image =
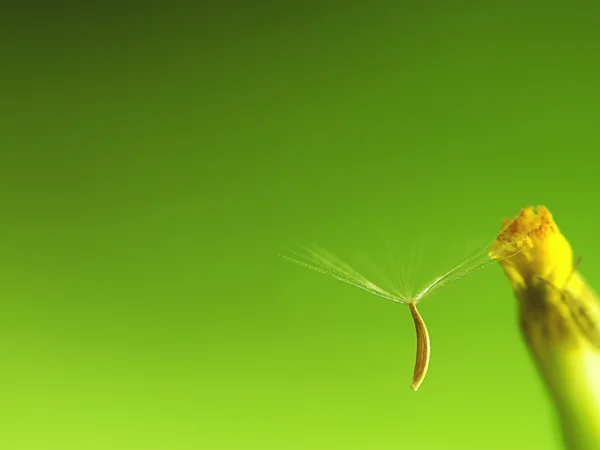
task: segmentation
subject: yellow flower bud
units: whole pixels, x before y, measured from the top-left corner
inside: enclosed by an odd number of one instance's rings
[[[532,207],[522,209],[516,219],[505,219],[502,232],[498,236],[490,251],[490,258],[497,259],[508,278],[518,301],[520,325],[524,338],[557,407],[567,448],[573,450],[600,450],[600,308],[596,295],[574,267],[572,249],[566,238],[561,233],[548,209],[540,205],[536,210]]]

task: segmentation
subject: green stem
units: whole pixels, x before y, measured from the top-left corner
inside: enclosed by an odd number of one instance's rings
[[[565,302],[564,294],[544,282],[522,291],[515,292],[520,302],[520,316],[521,328],[525,339],[557,409],[567,450],[600,450],[600,351],[588,338],[574,319],[573,312]],[[586,298],[580,313],[585,315],[590,333],[600,329],[600,321],[593,308],[585,308],[586,304],[593,306],[588,302],[595,302],[595,298]]]

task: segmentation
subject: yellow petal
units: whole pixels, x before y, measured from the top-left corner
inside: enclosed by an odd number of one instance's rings
[[[542,205],[536,208],[530,207],[522,209],[514,219],[505,219],[503,223],[503,230],[498,236],[490,252],[490,257],[498,260],[509,279],[515,290],[524,289],[530,287],[537,282],[536,278],[540,278],[556,286],[564,286],[573,270],[571,246],[560,231],[548,209]]]

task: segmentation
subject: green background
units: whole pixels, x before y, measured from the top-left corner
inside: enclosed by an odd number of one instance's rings
[[[361,2],[328,0],[321,2],[242,2],[184,7],[175,3],[38,6],[4,11],[1,16],[0,259],[1,448],[9,450],[366,449],[558,449],[560,440],[553,411],[517,329],[515,300],[500,267],[494,266],[441,290],[420,305],[432,335],[431,371],[417,394],[409,388],[415,353],[414,329],[407,309],[278,258],[294,242],[316,242],[353,262],[354,250],[361,250],[386,272],[386,245],[392,248],[396,261],[415,276],[415,289],[495,236],[502,219],[529,205],[546,204],[583,260],[582,274],[600,286],[597,196],[600,82],[598,10],[575,3],[515,4]]]

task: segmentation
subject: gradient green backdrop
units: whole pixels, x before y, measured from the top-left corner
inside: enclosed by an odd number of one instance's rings
[[[254,2],[184,7],[174,3],[40,6],[6,10],[1,14],[0,253],[0,362],[0,448],[8,450],[144,450],[559,449],[559,439],[552,409],[517,330],[515,300],[500,268],[491,267],[444,289],[421,304],[434,342],[430,372],[418,394],[409,389],[415,352],[414,331],[407,309],[282,260],[276,256],[294,242],[316,242],[351,260],[358,249],[386,271],[385,244],[392,247],[396,261],[416,276],[416,287],[482,245],[499,230],[501,219],[530,204],[546,204],[583,260],[582,273],[600,287],[600,242],[597,238],[600,129],[600,36],[597,9],[566,2],[527,3],[425,2],[421,3],[324,1]]]

